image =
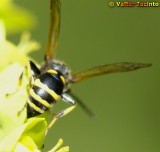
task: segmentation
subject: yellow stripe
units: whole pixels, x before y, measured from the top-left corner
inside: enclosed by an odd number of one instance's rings
[[[35,100],[39,102],[43,105],[48,108],[51,108],[51,106],[47,101],[43,99],[38,95],[35,93],[33,89],[30,89],[30,94]]]
[[[28,99],[27,102],[30,106],[31,107],[36,111],[40,113],[44,113],[44,111],[42,110],[33,103]]]
[[[57,74],[59,73],[55,70],[51,69],[47,71],[47,73],[52,74]],[[64,84],[65,84],[65,80],[63,76],[61,74],[60,78],[63,83]]]
[[[58,101],[60,98],[60,96],[54,92],[54,91],[49,88],[48,87],[48,86],[40,82],[40,79],[36,79],[33,84],[33,85],[43,89],[52,96],[55,100],[56,101]]]
[[[52,74],[57,74],[57,71],[56,71],[52,69],[51,69],[47,71],[47,73]]]
[[[65,80],[63,76],[61,74],[60,78],[64,85],[65,85]]]

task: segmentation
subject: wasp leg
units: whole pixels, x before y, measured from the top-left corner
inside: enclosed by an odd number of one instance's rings
[[[20,88],[22,84],[23,79],[23,75],[24,77],[26,76],[27,80],[28,78],[29,83],[26,89],[27,89],[27,91],[28,93],[31,86],[34,81],[34,79],[40,75],[41,73],[37,66],[33,63],[35,62],[29,61],[27,65],[26,67],[25,65],[25,68],[21,75],[19,79],[19,83],[18,87],[16,91],[18,91]],[[19,112],[18,110],[18,115],[20,115],[22,111],[26,108],[27,104],[27,102],[22,108]]]
[[[31,61],[30,60],[26,66],[25,66],[23,71],[20,76],[18,80],[18,84],[17,87],[12,93],[6,94],[7,97],[11,97],[9,96],[13,95],[19,91],[24,81],[24,79],[27,79],[28,81],[28,85],[26,87],[27,92],[29,92],[29,89],[34,81],[35,77],[39,76],[41,73],[37,66]],[[18,111],[17,115],[19,116],[21,113],[25,108],[27,104],[26,104]]]
[[[25,68],[21,75],[19,79],[19,86],[21,86],[22,85],[23,77],[27,76],[25,77],[27,78],[29,83],[29,87],[31,87],[32,83],[33,83],[35,78],[39,76],[41,73],[37,66],[35,65],[36,64],[31,61],[29,61],[27,65],[26,67],[25,65]]]
[[[34,62],[31,61],[30,60],[25,68],[24,74],[26,75],[28,80],[29,80],[29,87],[31,87],[32,83],[33,83],[35,78],[39,76],[41,73],[37,66],[36,66]]]
[[[17,88],[16,88],[14,92],[7,94],[5,95],[8,96],[12,95],[16,93],[17,93],[22,85],[24,77],[26,77],[28,79],[29,85],[28,84],[29,88],[33,82],[35,77],[39,76],[41,73],[37,66],[31,61],[29,61],[27,65],[28,66],[25,66],[23,71],[19,77],[18,82]]]
[[[10,93],[6,93],[5,96],[7,97],[11,97],[9,96],[13,95],[18,92],[21,86],[23,77],[23,72],[22,72],[18,79],[18,85],[17,85],[15,90],[14,91]]]
[[[52,120],[48,126],[47,129],[50,129],[52,126],[56,121],[58,119],[66,115],[72,111],[76,106],[76,101],[70,96],[66,93],[63,93],[62,96],[63,101],[67,102],[67,103],[71,104],[71,106],[58,112],[59,113],[55,114]]]

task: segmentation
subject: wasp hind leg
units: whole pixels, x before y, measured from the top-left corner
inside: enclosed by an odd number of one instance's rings
[[[62,96],[62,100],[66,102],[67,103],[71,104],[71,106],[67,108],[62,110],[55,114],[52,120],[49,124],[47,128],[48,129],[50,129],[52,126],[56,121],[58,119],[66,115],[72,111],[76,106],[76,102],[71,96],[66,93],[63,93]]]

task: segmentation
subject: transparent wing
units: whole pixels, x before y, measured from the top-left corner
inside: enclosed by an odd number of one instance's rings
[[[73,97],[73,98],[82,109],[82,111],[83,109],[85,113],[91,118],[95,118],[95,114],[89,109],[87,105],[74,94],[72,94],[74,93],[70,91],[72,90],[68,90],[67,93],[68,94],[72,97]]]
[[[50,0],[50,24],[49,33],[47,47],[45,51],[45,55],[44,57],[46,62],[49,62],[49,60],[53,60],[52,59],[55,55],[58,43],[58,39],[60,30],[60,20],[61,16],[60,18],[61,13],[60,15],[61,5],[60,0]]]
[[[105,65],[94,67],[93,68],[78,72],[78,73],[73,74],[73,76],[71,82],[74,83],[78,82],[82,80],[97,76],[106,74],[122,72],[126,72],[136,70],[142,68],[148,67],[152,65],[151,64],[147,64],[131,62],[120,62],[122,63],[117,63]]]

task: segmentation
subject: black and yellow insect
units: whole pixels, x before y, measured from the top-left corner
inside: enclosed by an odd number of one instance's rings
[[[50,26],[48,42],[44,57],[44,62],[39,70],[36,65],[31,61],[29,63],[30,75],[31,85],[30,83],[29,97],[27,101],[27,118],[33,117],[39,115],[43,113],[52,107],[55,103],[61,99],[72,105],[67,108],[62,110],[55,115],[52,121],[47,128],[50,128],[55,121],[59,118],[67,114],[71,111],[76,107],[77,101],[81,106],[89,115],[93,115],[91,111],[74,95],[72,94],[70,89],[69,84],[75,83],[85,79],[100,75],[119,72],[125,72],[135,70],[137,69],[151,66],[151,64],[146,64],[130,62],[124,62],[105,65],[94,67],[90,69],[81,71],[75,74],[72,74],[70,69],[62,62],[54,58],[57,47],[57,43],[59,34],[60,24],[60,13],[61,5],[60,0],[50,0]]]

